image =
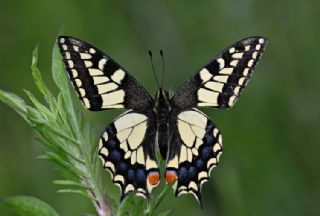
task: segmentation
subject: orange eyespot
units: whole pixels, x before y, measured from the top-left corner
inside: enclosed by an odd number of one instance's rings
[[[148,177],[148,181],[150,185],[157,185],[159,183],[160,179],[160,177],[159,172],[153,172],[149,174]]]
[[[166,179],[166,181],[168,184],[176,180],[177,179],[177,175],[175,171],[166,171],[165,177]]]

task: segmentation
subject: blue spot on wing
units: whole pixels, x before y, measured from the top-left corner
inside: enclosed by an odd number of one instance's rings
[[[210,155],[212,151],[212,148],[209,146],[205,146],[207,147],[202,148],[201,153],[203,159],[206,160],[210,158]]]
[[[117,170],[122,173],[122,172],[126,172],[128,167],[129,166],[125,163],[123,162],[122,161],[119,165]]]
[[[202,169],[205,164],[204,160],[200,159],[199,158],[196,162],[196,165],[197,169]]]
[[[178,178],[180,182],[184,182],[186,179],[188,175],[187,169],[184,167],[180,167],[178,171]]]
[[[142,169],[138,169],[137,172],[136,178],[137,176],[137,182],[140,183],[144,183],[146,180],[146,175],[144,170]]]
[[[110,154],[110,159],[114,161],[119,162],[121,159],[121,153],[119,151],[115,150]]]
[[[190,166],[188,170],[188,177],[191,179],[193,179],[197,172],[197,170],[194,166]]]
[[[129,169],[127,175],[127,180],[130,181],[134,181],[135,174],[134,176],[134,170],[133,169]]]
[[[107,148],[112,149],[116,148],[117,143],[116,142],[114,139],[111,139],[107,141],[106,146]]]

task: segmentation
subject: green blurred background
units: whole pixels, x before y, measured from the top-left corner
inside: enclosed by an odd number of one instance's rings
[[[320,215],[320,138],[319,134],[320,112],[320,47],[319,42],[320,2],[313,0],[286,0],[282,1],[268,0],[241,0],[237,1],[223,0],[190,2],[165,0],[149,1],[102,0],[86,1],[0,0],[0,89],[23,95],[23,88],[36,92],[30,70],[32,49],[40,42],[40,58],[39,66],[49,87],[56,89],[51,78],[51,51],[57,33],[64,24],[66,34],[86,40],[108,53],[128,70],[154,95],[156,88],[147,52],[150,48],[155,54],[155,66],[160,71],[161,61],[157,51],[162,48],[165,52],[166,72],[165,88],[175,90],[201,66],[223,49],[246,36],[261,35],[269,38],[269,43],[259,65],[246,90],[234,108],[229,110],[205,110],[222,132],[224,140],[224,153],[221,159],[221,165],[215,169],[209,182],[205,184],[202,190],[204,205],[202,212],[192,195],[174,198],[173,193],[162,204],[162,209],[175,208],[175,215]],[[62,195],[55,192],[58,188],[50,183],[59,177],[48,162],[36,159],[44,150],[38,142],[31,128],[12,110],[0,103],[0,197],[21,194],[36,196],[49,203],[63,215],[80,215],[84,212],[94,212],[91,203],[85,199],[76,195]],[[98,136],[119,111],[92,113],[85,111],[75,96],[75,104],[90,118]],[[0,204],[0,215],[11,215],[7,208]],[[119,194],[118,188],[111,184],[107,184],[112,194]],[[110,180],[109,174],[104,175]]]

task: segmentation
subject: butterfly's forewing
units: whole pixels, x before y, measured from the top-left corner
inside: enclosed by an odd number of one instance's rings
[[[256,65],[259,60],[267,42],[266,38],[260,37],[249,37],[238,42],[221,52],[220,54],[204,67],[199,70],[191,79],[186,82],[173,98],[171,101],[171,106],[182,109],[188,109],[194,107],[208,107],[224,109],[225,108],[229,108],[233,106],[249,80]]]
[[[251,37],[242,40],[221,52],[217,57],[204,67],[197,72],[190,80],[188,80],[170,101],[172,108],[170,127],[170,136],[167,161],[166,178],[167,182],[177,179],[174,189],[177,196],[184,193],[193,193],[201,205],[201,187],[204,182],[208,180],[211,169],[218,165],[220,155],[222,154],[222,138],[220,133],[212,121],[211,121],[201,112],[194,107],[229,108],[233,106],[243,90],[251,76],[254,69],[264,50],[267,40],[262,37]]]
[[[114,183],[120,187],[122,194],[121,198],[123,199],[130,192],[134,191],[138,193],[136,194],[147,198],[153,187],[158,185],[160,176],[155,154],[155,147],[156,121],[154,113],[152,111],[140,113],[130,110],[123,114],[107,127],[100,140],[99,147],[99,155],[104,168],[110,171]]]
[[[122,199],[130,192],[135,191],[139,195],[147,198],[152,188],[159,184],[159,171],[155,156],[156,117],[152,109],[154,105],[153,100],[143,87],[118,64],[112,59],[92,45],[78,39],[65,36],[58,37],[58,42],[69,77],[80,99],[86,108],[93,111],[97,111],[115,108],[125,108],[130,110],[123,114],[107,127],[100,140],[99,145],[99,155],[102,161],[104,168],[111,172],[114,183],[120,186],[122,194]]]
[[[201,185],[208,180],[211,170],[218,164],[222,151],[222,138],[219,131],[212,121],[209,120],[206,115],[194,108],[193,109],[185,110],[181,112],[173,110],[170,130],[169,151],[167,159],[166,177],[167,183],[172,179],[178,178],[174,186],[176,196],[186,193],[192,193],[201,204]]]
[[[86,108],[93,111],[116,108],[122,108],[138,110],[144,110],[151,109],[153,105],[153,100],[144,88],[117,63],[108,56],[93,46],[85,42],[78,39],[65,36],[58,37],[58,42],[63,59],[71,81],[80,99]]]

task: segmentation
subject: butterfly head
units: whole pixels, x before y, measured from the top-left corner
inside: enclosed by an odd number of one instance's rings
[[[159,89],[156,94],[155,97],[155,104],[157,108],[166,107],[170,106],[169,105],[169,92],[163,89],[164,88],[159,88]]]

